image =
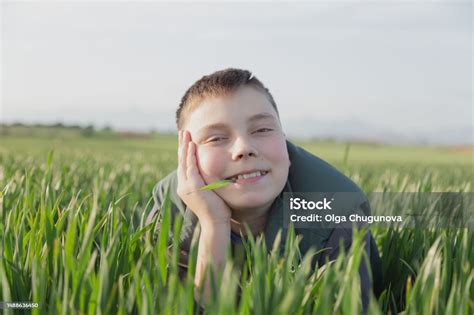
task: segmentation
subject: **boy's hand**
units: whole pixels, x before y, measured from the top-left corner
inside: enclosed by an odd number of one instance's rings
[[[230,224],[231,211],[222,198],[220,198],[213,190],[199,190],[202,186],[206,185],[200,173],[197,165],[196,150],[196,144],[191,141],[191,134],[187,131],[179,131],[178,166],[177,174],[178,176],[178,183],[177,192],[179,196],[188,207],[195,213],[199,220],[201,225]]]

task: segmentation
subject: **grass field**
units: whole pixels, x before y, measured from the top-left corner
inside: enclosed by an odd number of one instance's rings
[[[157,134],[142,139],[110,133],[85,137],[74,133],[43,133],[40,137],[35,132],[0,136],[0,301],[28,301],[40,304],[31,312],[57,314],[195,313],[199,308],[193,299],[193,269],[189,270],[186,282],[179,282],[177,276],[177,245],[170,260],[165,256],[169,230],[179,231],[180,222],[171,225],[167,210],[162,215],[162,227],[158,242],[154,243],[146,232],[154,227],[144,225],[144,217],[151,208],[151,190],[156,182],[176,167],[177,140],[175,136]],[[282,258],[274,252],[268,256],[265,244],[253,239],[247,244],[249,252],[246,268],[240,278],[234,271],[230,260],[220,280],[226,283],[214,291],[215,296],[206,307],[213,314],[352,314],[360,311],[358,269],[362,256],[360,240],[363,235],[357,234],[351,251],[343,254],[331,265],[315,271],[310,269],[308,256],[297,263],[296,239],[289,233],[289,249]],[[370,313],[439,314],[474,314],[474,230],[465,229],[382,229],[372,230],[381,254],[387,289],[379,299],[371,298]],[[368,192],[379,191],[440,191],[471,192],[473,185],[473,150],[464,148],[404,147],[323,142],[295,142],[336,166]],[[12,309],[3,309],[5,314],[15,313]],[[189,258],[195,261],[196,247]],[[242,298],[236,300],[237,290]]]

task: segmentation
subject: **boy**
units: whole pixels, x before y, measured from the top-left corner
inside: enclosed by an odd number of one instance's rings
[[[183,97],[176,114],[176,120],[179,133],[178,168],[158,183],[154,190],[155,205],[146,222],[152,222],[158,212],[165,192],[170,189],[173,215],[184,215],[182,235],[182,266],[186,267],[186,256],[194,229],[200,224],[200,231],[195,279],[196,287],[202,286],[203,273],[208,257],[212,259],[214,272],[222,268],[227,250],[245,231],[243,224],[247,224],[254,235],[264,234],[268,247],[272,247],[277,231],[283,228],[283,214],[282,199],[283,192],[362,192],[355,183],[324,161],[287,141],[282,129],[276,104],[268,89],[248,71],[237,69],[225,69],[203,77],[191,86]],[[321,265],[328,257],[331,261],[337,256],[339,249],[339,240],[343,240],[346,247],[350,247],[352,234],[351,229],[296,229],[296,233],[304,235],[299,247],[303,255],[313,245],[316,249],[330,248],[318,257]],[[380,259],[372,236],[368,233],[365,240],[367,254],[371,261],[376,280],[380,279]],[[367,268],[363,265],[360,270],[361,276],[363,308],[366,312],[371,283]],[[220,189],[204,191],[199,190],[203,185],[230,178],[234,182]],[[368,208],[368,202],[356,206]],[[204,297],[208,289],[207,282],[204,286]],[[283,229],[283,240],[286,235]]]

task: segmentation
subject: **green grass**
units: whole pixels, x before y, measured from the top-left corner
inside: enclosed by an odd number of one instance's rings
[[[177,235],[182,222],[172,222],[167,207],[162,215],[161,231],[157,241],[153,241],[150,232],[155,226],[145,226],[145,216],[151,208],[151,189],[156,182],[176,167],[176,138],[169,135],[156,135],[150,139],[123,139],[116,137],[96,137],[84,138],[76,135],[41,137],[22,136],[0,137],[0,301],[32,301],[41,305],[31,313],[69,314],[194,313],[200,308],[193,300],[193,268],[189,269],[185,281],[179,281],[177,274],[178,241],[174,238],[171,258],[166,255],[170,232]],[[230,259],[219,281],[225,284],[218,286],[206,308],[212,314],[353,314],[360,311],[358,267],[362,259],[362,230],[354,235],[354,244],[349,252],[343,253],[331,264],[313,271],[309,263],[312,252],[301,258],[295,244],[299,239],[288,232],[286,251],[281,258],[274,249],[268,256],[266,245],[259,240],[250,239],[246,245],[249,255],[242,274],[237,273]],[[371,298],[370,314],[406,312],[404,314],[472,314],[474,310],[474,233],[472,229],[372,229],[382,257],[384,276],[389,286],[379,299]],[[352,144],[348,150],[346,144],[325,143],[301,143],[306,148],[335,165],[368,192],[375,191],[472,191],[472,153],[439,148],[388,147]],[[191,263],[196,261],[197,248],[193,246],[190,257]],[[2,310],[7,314],[14,314],[13,310]]]

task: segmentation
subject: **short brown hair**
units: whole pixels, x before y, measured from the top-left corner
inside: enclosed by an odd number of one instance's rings
[[[184,114],[187,110],[191,110],[193,105],[197,105],[203,100],[208,97],[223,96],[235,91],[240,88],[246,86],[250,86],[264,93],[275,110],[278,116],[279,115],[277,107],[272,95],[269,91],[250,71],[241,69],[231,68],[227,68],[204,76],[193,84],[186,92],[182,98],[177,111],[176,112],[176,123],[179,131],[183,126]]]

